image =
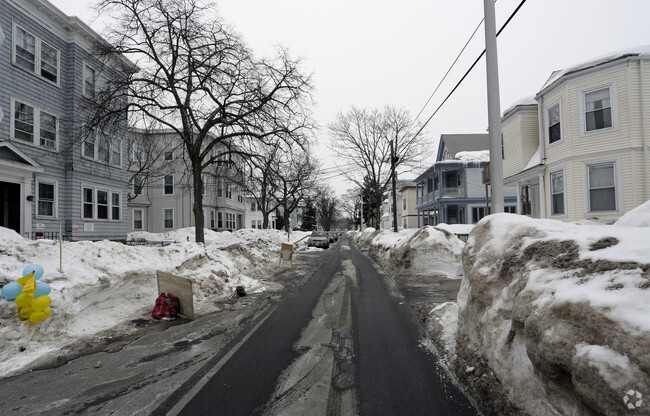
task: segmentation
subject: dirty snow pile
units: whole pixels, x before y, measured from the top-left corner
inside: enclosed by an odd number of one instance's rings
[[[404,229],[396,233],[384,230],[378,231],[373,228],[367,228],[362,232],[356,232],[351,234],[354,241],[362,247],[368,248],[369,252],[380,264],[383,268],[393,271],[408,269],[410,273],[419,274],[427,274],[433,271],[446,274],[450,278],[459,279],[461,274],[460,263],[464,243],[454,235],[454,232],[461,233],[469,233],[470,228],[465,226],[460,230],[455,230],[453,226],[443,225],[441,226],[427,226],[417,229]]]
[[[458,297],[457,372],[469,367],[477,366],[475,384],[482,385],[485,396],[493,394],[499,382],[518,414],[539,415],[562,414],[581,415],[604,414],[650,414],[650,240],[649,235],[650,201],[620,219],[615,225],[581,225],[549,220],[538,220],[511,214],[498,214],[486,217],[473,229],[463,253],[464,276]]]
[[[193,283],[195,314],[202,315],[219,309],[214,302],[230,297],[238,286],[244,286],[247,292],[251,293],[278,288],[270,279],[278,263],[280,244],[288,239],[286,234],[275,230],[244,229],[231,233],[205,230],[205,245],[194,242],[194,228],[187,228],[164,234],[134,233],[129,235],[130,239],[177,241],[167,246],[129,246],[111,241],[89,242],[62,242],[63,270],[59,270],[59,243],[51,240],[27,240],[11,230],[0,227],[0,286],[16,281],[28,264],[39,264],[46,270],[41,280],[51,286],[52,316],[37,324],[21,321],[14,301],[0,298],[0,377],[6,377],[51,360],[58,350],[77,341],[91,338],[109,329],[136,319],[151,319],[151,312],[157,296],[156,269],[190,279]],[[290,235],[290,241],[297,241],[306,234],[297,232]]]

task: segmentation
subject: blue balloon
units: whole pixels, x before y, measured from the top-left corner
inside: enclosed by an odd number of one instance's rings
[[[23,269],[22,275],[19,277],[23,277],[30,274],[30,273],[34,272],[34,278],[35,280],[39,280],[43,275],[44,274],[44,270],[42,266],[36,264],[32,264],[27,266]]]
[[[17,282],[12,282],[2,287],[1,292],[3,297],[9,300],[12,300],[16,298],[22,291],[23,287]]]
[[[52,289],[51,289],[50,285],[44,282],[37,282],[36,285],[34,296],[34,298],[37,298],[43,295],[48,295],[50,294]]]

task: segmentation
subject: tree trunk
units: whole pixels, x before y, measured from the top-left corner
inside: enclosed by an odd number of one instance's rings
[[[203,208],[203,192],[202,194],[203,184],[201,176],[201,171],[196,168],[193,171],[193,193],[194,195],[193,212],[195,220],[195,241],[198,243],[205,243],[204,234],[204,216],[202,206]]]

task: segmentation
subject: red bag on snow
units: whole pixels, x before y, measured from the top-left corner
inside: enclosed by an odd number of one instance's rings
[[[158,319],[168,320],[172,320],[176,319],[178,314],[180,310],[180,303],[177,297],[176,297],[170,293],[161,293],[156,300],[154,308],[152,312],[152,317]]]

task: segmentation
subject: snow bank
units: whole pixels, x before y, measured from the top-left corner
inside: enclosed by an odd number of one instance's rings
[[[497,214],[485,218],[472,231],[462,257],[465,274],[459,295],[459,319],[457,351],[459,368],[483,362],[500,382],[511,400],[524,414],[535,415],[562,414],[582,415],[601,414],[622,414],[628,410],[623,400],[626,391],[640,391],[644,397],[650,397],[650,240],[645,229],[636,227],[568,224],[551,220],[538,220],[510,214]],[[638,223],[643,208],[623,222]],[[485,387],[489,393],[494,385]]]
[[[442,228],[427,226],[417,229],[406,229],[395,233],[387,230],[379,231],[368,229],[351,235],[355,242],[362,247],[367,247],[370,253],[380,264],[383,268],[394,271],[404,270],[408,269],[411,274],[445,273],[449,278],[460,278],[460,257],[465,244],[452,233]]]
[[[36,263],[44,267],[45,272],[42,281],[50,284],[53,315],[37,325],[19,319],[14,300],[0,299],[0,378],[16,374],[48,358],[52,353],[76,341],[90,338],[106,330],[135,319],[149,318],[157,295],[155,271],[160,270],[193,280],[195,314],[202,315],[218,310],[216,303],[234,293],[236,286],[243,285],[249,293],[280,287],[269,280],[277,263],[281,241],[286,241],[287,235],[281,231],[245,229],[230,233],[205,232],[206,245],[194,243],[194,228],[189,228],[163,234],[135,233],[128,237],[156,241],[178,241],[168,246],[128,246],[111,241],[89,242],[63,242],[63,270],[59,271],[59,242],[47,240],[29,241],[8,229],[0,227],[0,286],[17,280],[25,266]],[[308,233],[296,233],[291,234],[290,241],[297,241]]]

